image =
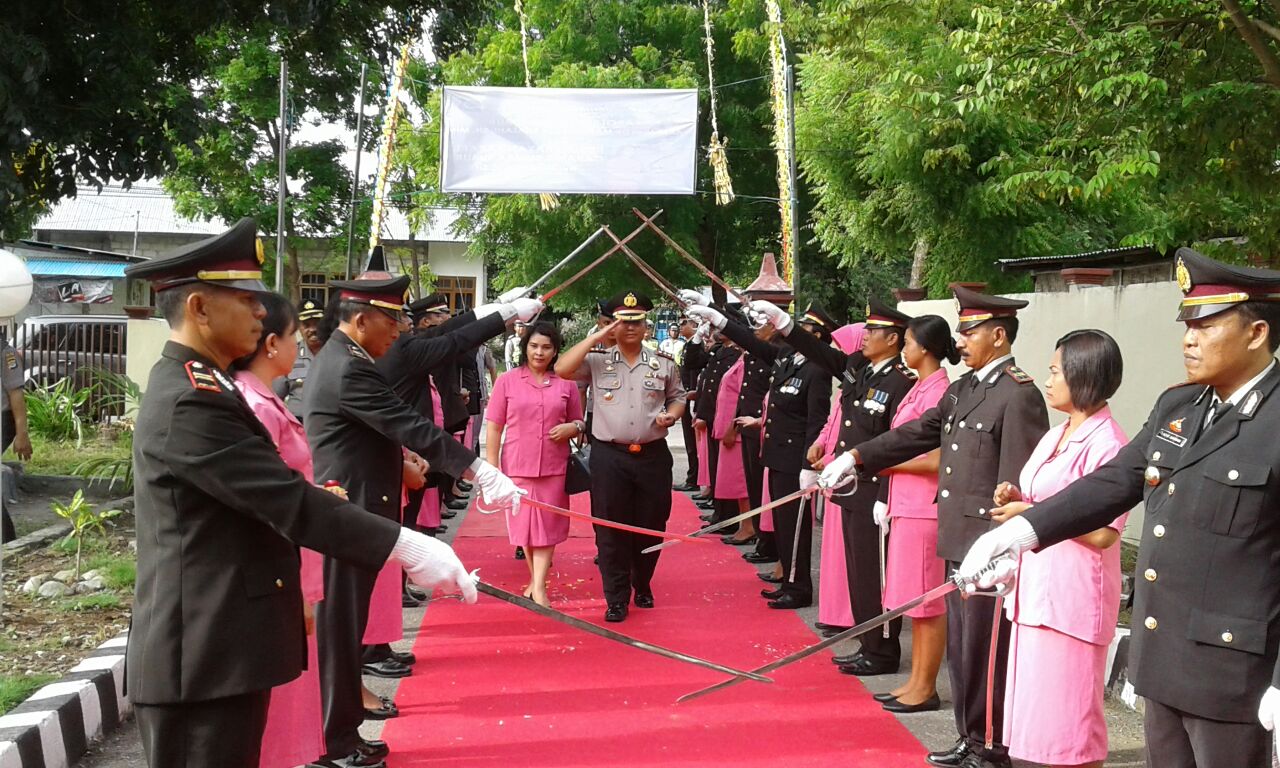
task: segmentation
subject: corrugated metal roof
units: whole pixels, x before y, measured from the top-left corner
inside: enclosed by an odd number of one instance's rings
[[[125,264],[117,262],[89,261],[62,259],[41,259],[33,258],[26,261],[26,265],[32,276],[58,276],[96,278],[124,278]]]
[[[223,232],[228,226],[220,220],[200,221],[184,218],[176,212],[172,198],[159,186],[138,184],[126,190],[119,186],[108,185],[100,192],[94,187],[77,187],[77,197],[60,200],[49,213],[41,218],[33,227],[37,230],[111,232],[142,233],[211,235]]]
[[[454,231],[461,215],[457,209],[445,207],[432,207],[432,222],[427,226],[420,228],[414,235],[414,240],[437,242],[469,242],[470,238],[458,234]],[[409,222],[404,212],[388,206],[382,228],[382,239],[389,241],[408,241],[410,230]]]

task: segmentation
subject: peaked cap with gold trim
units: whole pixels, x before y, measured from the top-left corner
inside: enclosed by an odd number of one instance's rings
[[[397,277],[389,277],[377,279],[359,279],[348,281],[334,280],[330,282],[331,288],[338,290],[341,300],[367,304],[391,313],[401,313],[408,298],[410,279],[407,275]]]
[[[967,331],[991,319],[1016,317],[1017,310],[1027,307],[1030,302],[1003,297],[987,295],[954,283],[951,287],[958,306],[959,317],[957,327],[958,332]]]
[[[606,315],[618,320],[631,321],[638,321],[646,319],[648,312],[653,309],[653,304],[650,298],[646,295],[630,291],[626,291],[615,295],[605,303],[604,310]]]
[[[866,318],[865,325],[868,330],[876,328],[894,328],[905,329],[912,317],[890,307],[876,297],[870,297],[866,309]]]
[[[1280,301],[1280,273],[1275,270],[1228,265],[1214,260],[1192,249],[1184,247],[1178,249],[1175,255],[1175,269],[1177,282],[1183,293],[1177,320],[1183,321],[1208,317],[1249,301]]]
[[[269,290],[261,280],[264,255],[254,219],[245,217],[224,233],[200,240],[169,251],[160,257],[126,267],[125,274],[129,277],[149,280],[157,292],[187,284],[199,282],[235,289],[264,293]]]

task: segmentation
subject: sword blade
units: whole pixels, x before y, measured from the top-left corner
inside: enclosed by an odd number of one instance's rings
[[[901,616],[912,609],[926,602],[942,598],[960,587],[957,581],[949,580],[943,584],[911,600],[899,607],[861,623],[851,628],[768,664],[751,671],[755,673],[764,674],[789,665],[828,648],[840,642],[857,637]],[[677,699],[677,703],[683,703],[731,686],[739,682],[741,678],[733,678],[682,696]]]
[[[530,291],[534,291],[554,273],[565,265],[580,253],[592,242],[600,235],[604,232],[605,227],[602,225],[569,254],[545,273],[529,286]]]
[[[663,531],[625,524],[604,519],[562,508],[542,502],[530,499],[526,496],[521,498],[521,502],[530,506],[567,517],[587,521],[593,525],[677,541],[691,541],[695,543],[710,543],[710,540],[700,539],[682,534]]]
[[[564,290],[583,277],[608,258],[614,253],[620,250],[620,245],[614,245],[602,255],[565,281],[550,290],[541,296],[540,300],[546,303],[557,294]],[[642,224],[622,239],[623,245],[636,237],[647,228]],[[662,213],[661,209],[652,216],[656,217]]]
[[[633,207],[633,213],[643,222],[643,226],[652,230],[669,246],[687,261],[698,269],[713,282],[721,286],[728,294],[738,298],[744,308],[748,306],[750,301],[707,267],[671,238],[652,221],[658,216],[647,217],[638,209]]]
[[[604,228],[609,237],[613,239],[622,252],[640,271],[660,288],[680,306],[686,306],[687,302],[681,298],[673,285],[624,243],[606,226]]]
[[[704,659],[643,641],[596,625],[553,609],[542,606],[529,599],[514,594],[477,579],[476,586],[478,591],[537,614],[596,636],[620,643],[645,652],[730,675],[736,680],[753,680],[758,682],[773,683],[771,679],[758,673],[739,670]]]
[[[672,540],[648,547],[641,552],[646,554],[661,550],[686,540],[702,541],[702,538],[760,514],[791,502],[802,496],[816,492],[814,488],[800,490],[756,508],[682,536],[672,536]]]

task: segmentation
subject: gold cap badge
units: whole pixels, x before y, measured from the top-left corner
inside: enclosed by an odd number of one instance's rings
[[[629,307],[634,307],[638,305],[638,301],[634,293],[628,293],[623,302],[624,306]]]
[[[1177,283],[1180,289],[1185,293],[1189,292],[1193,287],[1190,273],[1181,257],[1179,257],[1177,261],[1175,274]]]
[[[259,266],[263,265],[265,260],[265,256],[263,244],[261,238],[255,238],[256,255],[256,259]]]

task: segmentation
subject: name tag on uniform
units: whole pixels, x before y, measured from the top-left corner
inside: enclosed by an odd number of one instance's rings
[[[1173,444],[1181,448],[1187,444],[1188,440],[1185,436],[1179,435],[1165,428],[1160,428],[1157,432],[1158,438]]]

